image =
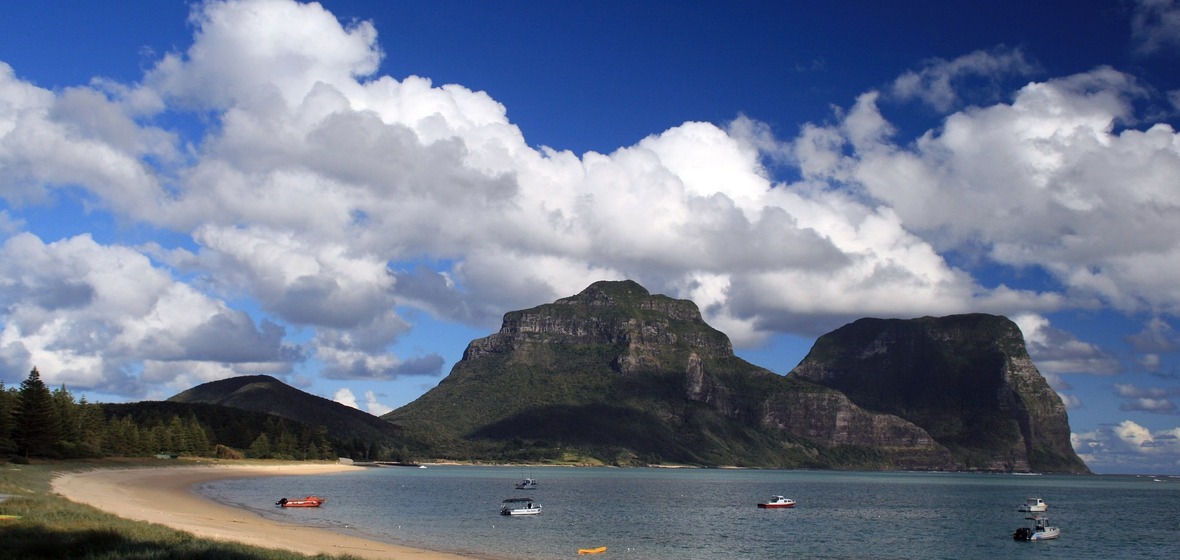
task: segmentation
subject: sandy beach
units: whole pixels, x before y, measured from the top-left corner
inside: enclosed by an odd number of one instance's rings
[[[125,518],[162,524],[206,538],[239,542],[256,546],[292,550],[308,554],[351,555],[363,558],[437,560],[471,559],[469,557],[410,548],[355,537],[330,530],[283,523],[267,519],[252,512],[223,505],[201,497],[192,490],[195,484],[216,480],[253,477],[310,475],[340,472],[361,468],[342,464],[286,464],[282,465],[214,465],[155,468],[114,468],[64,474],[54,479],[52,490],[72,501],[83,503]]]

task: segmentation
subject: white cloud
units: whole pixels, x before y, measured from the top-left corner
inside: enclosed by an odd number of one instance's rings
[[[378,396],[375,392],[370,390],[365,392],[365,398],[366,402],[365,409],[371,414],[377,416],[381,416],[390,412],[394,409],[378,401]]]
[[[605,155],[533,148],[492,96],[457,85],[435,86],[428,78],[376,76],[382,55],[372,23],[343,24],[317,4],[258,0],[201,3],[194,8],[192,47],[163,57],[135,86],[102,81],[57,92],[36,88],[0,62],[0,197],[35,205],[78,192],[119,221],[156,227],[185,239],[180,245],[133,248],[76,238],[46,243],[18,234],[4,247],[42,255],[46,278],[0,264],[7,287],[29,302],[3,310],[5,363],[34,359],[75,386],[114,388],[139,374],[166,380],[170,364],[185,364],[174,382],[259,370],[280,370],[313,356],[329,377],[376,379],[440,373],[443,359],[433,354],[406,358],[389,350],[412,326],[394,308],[403,304],[467,324],[493,325],[503,313],[575,293],[595,280],[633,278],[658,293],[691,298],[740,345],[755,345],[774,331],[816,335],[863,315],[907,317],[975,311],[1038,314],[1097,302],[1167,315],[1180,312],[1180,246],[1179,139],[1168,125],[1122,128],[1136,122],[1130,101],[1149,90],[1109,67],[1023,86],[1011,101],[961,110],[914,142],[896,138],[898,128],[878,109],[879,92],[865,92],[830,125],[806,124],[796,138],[777,142],[763,124],[742,116],[727,126],[688,121]],[[1028,73],[1030,65],[1018,50],[998,49],[931,64],[897,82],[895,93],[953,107],[960,79]],[[1022,324],[1037,362],[1047,373],[1115,373],[1115,360],[1096,348],[1036,320]],[[1066,289],[1040,292],[983,284],[943,256],[955,252],[982,254],[988,266],[1043,267]],[[190,146],[155,123],[197,114],[213,124]],[[794,164],[800,179],[777,184],[762,161]],[[291,345],[287,329],[300,329],[306,343]],[[108,350],[79,334],[94,331]]]
[[[1145,54],[1153,54],[1162,50],[1180,48],[1180,5],[1174,0],[1135,0],[1132,16],[1132,37],[1139,52]]]
[[[1177,411],[1177,407],[1170,397],[1180,395],[1180,388],[1174,389],[1168,389],[1155,387],[1151,388],[1143,388],[1130,384],[1114,384],[1115,394],[1123,399],[1119,409],[1126,411],[1138,411],[1162,414],[1172,414]]]
[[[1148,429],[1130,420],[1125,420],[1116,425],[1103,427],[1095,431],[1071,434],[1073,448],[1093,471],[1103,473],[1156,473],[1173,472],[1180,463],[1180,427],[1154,431]]]
[[[88,236],[79,236],[47,244],[31,234],[19,233],[0,246],[0,277],[7,279],[0,288],[0,300],[7,302],[0,337],[0,361],[6,370],[20,370],[32,363],[44,370],[47,382],[98,389],[119,394],[142,395],[146,389],[128,374],[143,362],[172,362],[174,376],[185,374],[183,365],[192,362],[289,365],[290,360],[299,359],[298,350],[284,345],[284,328],[265,320],[257,326],[250,318],[176,280],[139,253],[126,247],[100,245]],[[233,368],[215,368],[228,376]]]
[[[1128,336],[1127,339],[1137,351],[1150,353],[1165,353],[1175,351],[1180,345],[1180,335],[1167,321],[1160,317],[1153,317],[1146,322],[1142,331]]]
[[[861,189],[869,199],[890,208],[907,229],[940,251],[983,252],[993,263],[1016,268],[1043,267],[1065,286],[1075,305],[1092,305],[1093,298],[1125,311],[1164,310],[1169,314],[1180,311],[1180,290],[1171,280],[1180,270],[1180,247],[1175,244],[1180,228],[1175,209],[1180,207],[1180,194],[1173,186],[1180,169],[1180,137],[1165,123],[1141,129],[1119,128],[1135,121],[1130,100],[1147,94],[1131,77],[1107,67],[1086,73],[1029,84],[1018,91],[1012,103],[972,108],[949,115],[940,129],[928,131],[911,147],[894,144],[887,135],[847,131],[833,125],[820,135],[814,127],[801,136],[796,155],[813,180]],[[873,122],[880,114],[873,97],[862,96],[846,121]]]
[[[1084,407],[1084,402],[1078,397],[1074,395],[1064,394],[1059,393],[1059,395],[1067,409],[1072,410]]]
[[[346,388],[340,388],[333,394],[333,400],[338,403],[354,408],[359,409],[356,398],[350,389]]]
[[[1058,375],[1063,373],[1078,374],[1112,375],[1121,373],[1121,366],[1118,360],[1093,344],[1079,340],[1071,334],[1053,327],[1047,318],[1034,314],[1020,314],[1011,318],[1019,326],[1025,339],[1026,347],[1038,368],[1048,379],[1058,379]]]
[[[959,104],[961,91],[966,90],[978,95],[981,90],[989,90],[993,99],[999,96],[998,80],[1009,75],[1026,76],[1035,71],[1035,65],[1028,61],[1020,49],[999,47],[990,51],[979,50],[952,60],[936,59],[928,61],[920,71],[910,71],[897,78],[892,85],[891,93],[901,99],[917,98],[939,111],[947,111]],[[962,83],[973,78],[981,78],[984,84],[972,83],[967,87]]]
[[[267,103],[276,98],[291,106],[300,104],[309,90],[319,82],[330,86],[351,85],[358,79],[376,71],[382,55],[376,44],[376,31],[370,22],[362,21],[346,27],[318,3],[303,4],[284,0],[254,0],[246,2],[207,2],[197,5],[189,18],[197,32],[193,46],[185,54],[173,53],[165,56],[148,75],[146,82],[155,90],[202,108],[221,109],[237,106],[257,107],[254,103]]]

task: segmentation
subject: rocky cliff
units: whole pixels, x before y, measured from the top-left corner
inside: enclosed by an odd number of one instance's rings
[[[835,389],[805,380],[781,376],[735,357],[728,337],[705,324],[695,303],[651,294],[636,282],[597,282],[578,295],[534,308],[506,314],[500,332],[471,342],[459,363],[439,385],[414,402],[384,417],[457,455],[547,458],[572,454],[591,455],[609,463],[673,462],[721,465],[895,469],[956,469],[959,465],[948,448],[917,424],[891,413],[866,409]]]
[[[1035,367],[1027,353],[1020,329],[1009,319],[995,315],[971,314],[938,318],[928,317],[910,320],[862,319],[820,337],[809,354],[789,375],[840,391],[861,408],[898,416],[920,427],[951,451],[959,468],[998,471],[1089,472],[1070,446],[1070,431],[1064,404]]]

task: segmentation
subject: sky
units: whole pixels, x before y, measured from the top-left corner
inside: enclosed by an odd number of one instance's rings
[[[1074,447],[1095,473],[1180,473],[1180,41],[1180,0],[718,2],[601,0],[592,2],[149,0],[118,2],[0,0],[0,382],[16,387],[35,365],[46,382],[93,402],[159,401],[197,384],[239,375],[267,373],[303,390],[379,415],[412,401],[443,379],[470,341],[498,331],[503,314],[576,294],[595,281],[632,279],[654,293],[695,301],[708,323],[729,335],[739,356],[784,375],[799,363],[817,337],[861,317],[907,318],[977,312],[1005,315],[1020,325],[1034,363],[1067,404]]]

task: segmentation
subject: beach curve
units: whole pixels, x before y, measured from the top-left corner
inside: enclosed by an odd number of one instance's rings
[[[60,474],[52,480],[52,491],[74,502],[85,504],[124,518],[161,524],[205,538],[294,551],[306,554],[348,555],[370,559],[471,560],[469,556],[412,548],[358,537],[324,528],[314,528],[267,519],[256,513],[222,504],[202,497],[193,490],[194,485],[217,480],[277,476],[297,476],[346,472],[360,467],[337,463],[292,463],[275,465],[210,465],[151,468],[105,468]]]

